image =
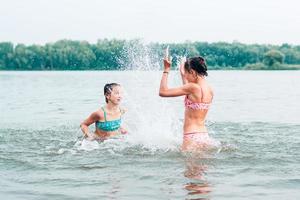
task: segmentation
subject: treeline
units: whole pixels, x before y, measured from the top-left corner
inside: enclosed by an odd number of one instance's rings
[[[100,40],[95,44],[91,44],[85,41],[60,40],[54,43],[48,43],[44,45],[29,45],[19,44],[15,45],[10,42],[0,42],[0,70],[115,70],[122,69],[126,61],[129,47],[140,45],[138,40],[105,40]],[[240,69],[246,66],[252,66],[256,64],[273,65],[278,63],[291,65],[300,64],[300,46],[295,46],[287,44],[279,45],[260,45],[256,44],[248,45],[236,42],[231,43],[219,42],[214,43],[200,42],[184,42],[186,43],[167,44],[153,43],[147,44],[147,48],[150,49],[151,54],[162,56],[163,50],[168,44],[170,46],[171,54],[176,61],[177,56],[194,56],[201,55],[205,57],[209,68],[213,69]],[[139,47],[131,48],[139,52]]]

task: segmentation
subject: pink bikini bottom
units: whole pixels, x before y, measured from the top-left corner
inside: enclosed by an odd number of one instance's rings
[[[216,146],[220,145],[220,142],[217,141],[212,138],[209,137],[208,132],[193,132],[189,133],[184,133],[183,137],[183,141],[186,142],[196,144],[203,146]]]

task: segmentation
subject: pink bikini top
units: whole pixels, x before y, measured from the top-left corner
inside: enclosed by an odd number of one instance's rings
[[[186,108],[188,108],[194,110],[208,110],[211,103],[198,102],[194,102],[189,99],[188,98],[187,94],[185,97],[184,103]]]

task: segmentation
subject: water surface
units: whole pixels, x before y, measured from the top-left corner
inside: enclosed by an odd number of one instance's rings
[[[157,96],[161,71],[134,71],[112,72],[88,71],[90,72],[0,72],[0,109],[1,113],[0,128],[0,195],[1,199],[136,199],[291,199],[300,199],[300,172],[300,71],[211,71],[208,78],[215,91],[215,98],[208,117],[207,124],[211,136],[222,143],[220,147],[195,155],[183,155],[179,150],[182,139],[183,97],[163,99]],[[125,94],[123,105],[128,109],[124,121],[130,132],[127,136],[109,140],[102,143],[82,141],[82,135],[79,129],[80,122],[90,114],[104,104],[103,87],[106,82],[117,82],[122,84]],[[170,74],[170,86],[180,85],[179,75],[173,70]]]

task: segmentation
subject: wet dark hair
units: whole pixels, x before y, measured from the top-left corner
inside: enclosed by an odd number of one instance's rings
[[[206,63],[204,58],[200,56],[198,57],[187,58],[187,59],[184,66],[185,70],[186,70],[190,73],[192,69],[197,73],[197,74],[205,76],[208,76]]]
[[[108,100],[106,96],[110,94],[111,94],[112,91],[115,86],[120,86],[120,84],[116,83],[109,83],[104,86],[104,92],[106,104],[107,102],[108,104]]]

